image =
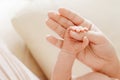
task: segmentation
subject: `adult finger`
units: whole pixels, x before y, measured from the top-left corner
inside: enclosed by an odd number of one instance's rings
[[[88,38],[85,36],[83,38],[82,48],[84,49],[88,46],[89,42]]]
[[[65,33],[65,30],[62,26],[51,19],[48,19],[46,22],[46,23],[50,29],[51,29],[56,32],[59,36],[63,38]]]
[[[60,15],[55,12],[49,12],[48,15],[48,17],[56,22],[62,26],[66,29],[70,26],[73,26],[74,25],[71,21],[64,17]]]
[[[63,43],[63,40],[55,38],[56,37],[50,35],[45,38],[49,41],[47,42],[49,42],[53,45],[59,48],[61,48]]]
[[[77,26],[80,26],[78,25],[85,27],[87,27],[89,30],[91,28],[92,24],[91,22],[80,16],[79,16],[74,12],[68,9],[62,8],[60,8],[59,11],[60,14],[68,19],[72,22]]]
[[[84,36],[86,36],[90,42],[94,43],[95,44],[105,43],[103,42],[106,40],[104,35],[103,34],[99,32],[89,31],[85,33],[79,33],[71,31],[70,33],[71,37],[77,40],[82,40]]]

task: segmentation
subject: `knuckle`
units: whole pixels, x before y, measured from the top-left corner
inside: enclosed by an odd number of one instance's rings
[[[60,30],[62,31],[59,31],[59,35],[62,37],[64,37],[65,30],[64,32],[64,30]]]

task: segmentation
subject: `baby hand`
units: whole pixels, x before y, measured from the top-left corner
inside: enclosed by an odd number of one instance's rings
[[[77,27],[70,27],[70,29],[69,27],[65,33],[64,39],[62,47],[62,50],[67,51],[65,52],[70,53],[76,56],[79,52],[80,54],[80,51],[84,50],[84,48],[88,45],[89,41],[88,41],[87,37],[83,36],[83,34],[84,34],[89,30],[87,28]],[[77,40],[72,38],[70,35],[72,33],[77,33],[81,34],[81,40]]]

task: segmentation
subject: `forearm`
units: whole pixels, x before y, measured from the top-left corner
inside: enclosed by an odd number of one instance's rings
[[[116,80],[119,79],[120,80],[120,65],[119,60],[115,61],[112,62],[112,60],[110,64],[108,67],[104,66],[105,67],[100,70],[102,71],[98,71],[105,74],[112,78],[115,78]],[[116,64],[116,62],[117,62],[117,63]]]
[[[119,68],[118,73],[116,77],[120,80],[120,65]]]
[[[52,75],[51,80],[71,80],[71,76],[72,68],[75,58],[76,57],[64,51],[61,51],[59,54],[58,58],[53,71]]]
[[[86,74],[75,79],[76,80],[118,80],[114,78],[111,78],[108,76],[104,74],[97,72],[91,72],[87,74]]]

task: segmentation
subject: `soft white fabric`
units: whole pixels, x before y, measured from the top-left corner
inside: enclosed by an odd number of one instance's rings
[[[29,69],[25,67],[25,65],[20,62],[9,50],[5,45],[4,43],[0,41],[0,80],[39,80]]]
[[[8,47],[11,52],[12,53],[19,59],[21,60],[23,64],[24,64],[34,73],[38,76],[42,78],[40,79],[44,79],[45,76],[43,74],[40,68],[36,62],[31,54],[31,53],[28,48],[25,42],[24,41],[15,30],[12,24],[11,23],[11,19],[16,13],[17,12],[24,8],[29,2],[30,1],[25,0],[27,1],[21,0],[0,0],[0,40],[3,40],[6,44],[7,48]]]

